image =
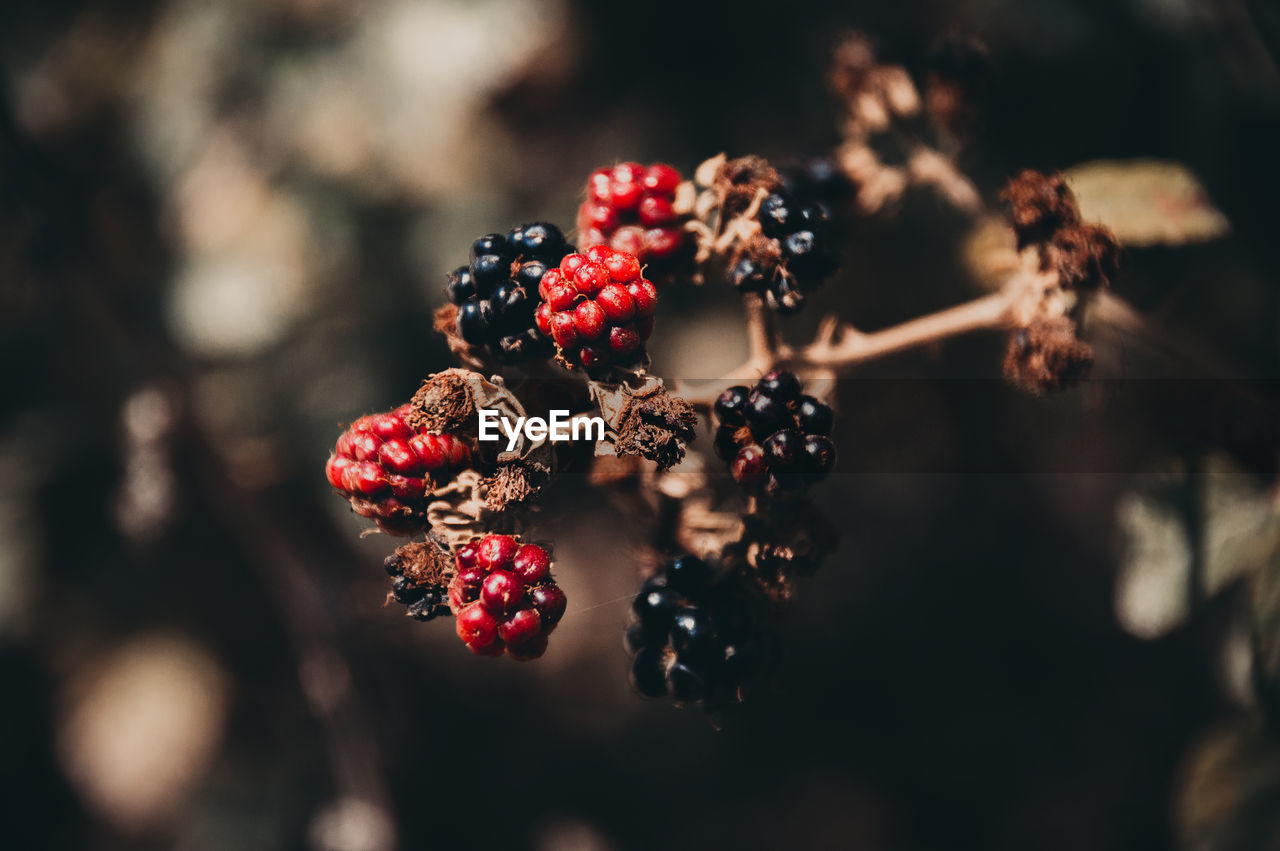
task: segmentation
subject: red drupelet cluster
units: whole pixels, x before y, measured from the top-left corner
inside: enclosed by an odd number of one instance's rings
[[[547,270],[538,289],[542,300],[535,313],[535,321],[540,331],[554,340],[564,363],[571,368],[581,366],[590,372],[614,365],[628,365],[640,362],[644,356],[643,342],[652,334],[657,291],[653,284],[642,276],[640,262],[635,255],[598,244],[587,250],[586,254],[570,254],[563,258],[558,269]]]
[[[491,534],[459,547],[455,555],[456,572],[448,587],[449,604],[456,617],[457,634],[474,654],[495,656],[505,653],[515,659],[524,661],[538,658],[546,651],[548,637],[565,613],[567,599],[551,575],[549,554],[536,544],[523,544],[514,536]]]
[[[373,519],[385,533],[397,535],[409,535],[418,530],[420,514],[425,509],[430,492],[472,466],[472,453],[467,443],[452,435],[436,435],[412,428],[404,419],[410,408],[406,405],[389,412],[361,417],[340,436],[326,465],[326,475],[330,484],[347,498],[356,514]]]
[[[647,267],[651,276],[671,273],[692,255],[693,239],[683,225],[686,218],[675,210],[676,191],[681,182],[680,172],[665,164],[642,165],[629,162],[593,171],[587,183],[587,198],[579,208],[577,223],[580,245],[584,247],[605,244],[634,255]]]

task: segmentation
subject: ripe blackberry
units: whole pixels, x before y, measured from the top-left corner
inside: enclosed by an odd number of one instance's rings
[[[513,364],[550,357],[555,350],[549,338],[539,331],[534,321],[538,289],[546,272],[554,268],[571,248],[556,225],[539,222],[520,226],[505,234],[486,234],[472,242],[470,264],[450,272],[446,289],[447,298],[457,306],[455,325],[458,335],[469,344],[485,348],[498,363]]]
[[[644,583],[633,605],[635,620],[627,629],[625,646],[632,656],[631,681],[636,690],[647,697],[670,697],[680,703],[698,703],[709,712],[718,713],[734,708],[767,672],[775,644],[766,600],[743,574],[731,573],[717,577],[704,561],[688,555],[670,561]]]
[[[793,314],[804,305],[807,294],[815,289],[839,267],[838,257],[832,245],[828,216],[821,206],[800,202],[790,195],[776,192],[763,198],[757,214],[765,238],[757,244],[749,244],[732,265],[729,272],[730,283],[741,292],[763,292],[770,308],[781,314]]]
[[[535,319],[538,329],[555,342],[561,361],[569,368],[583,367],[590,373],[600,372],[613,365],[626,366],[642,362],[645,355],[643,343],[652,333],[657,291],[653,284],[642,276],[640,263],[634,255],[602,245],[590,247],[585,254],[568,254],[562,259],[558,268],[550,270],[543,276],[539,291],[543,301],[537,308]]]
[[[779,369],[763,376],[754,388],[739,385],[724,390],[713,407],[718,426],[714,440],[717,453],[728,461],[734,479],[750,491],[775,496],[792,495],[826,476],[834,467],[837,452],[829,436],[833,421],[831,408],[814,397],[802,394],[800,383],[794,374]]]
[[[521,543],[517,537],[492,534],[459,547],[455,554],[455,573],[447,589],[448,606],[457,617],[457,633],[476,655],[499,655],[504,652],[514,659],[525,661],[540,657],[545,651],[548,637],[564,615],[567,599],[551,575],[551,560],[546,550],[535,544]]]
[[[831,157],[823,156],[808,159],[799,164],[779,169],[783,192],[804,205],[812,205],[820,208],[831,221],[840,222],[845,218],[856,189],[855,185]]]
[[[577,221],[580,242],[583,248],[604,244],[637,256],[650,278],[661,281],[691,266],[695,246],[692,234],[683,227],[689,216],[677,213],[674,207],[677,189],[681,182],[680,173],[666,164],[655,164],[645,167],[637,163],[623,163],[613,167],[596,169],[587,180],[586,198],[579,209]]]
[[[361,417],[340,436],[326,465],[326,476],[330,484],[347,498],[356,514],[373,519],[385,533],[408,536],[420,528],[431,491],[456,477],[458,473],[473,466],[470,446],[457,436],[432,434],[423,429],[414,429],[404,420],[410,408],[406,405],[389,412]]]

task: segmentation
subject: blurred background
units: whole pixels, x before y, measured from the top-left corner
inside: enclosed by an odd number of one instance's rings
[[[1280,849],[1280,742],[1274,722],[1280,663],[1276,450],[1280,256],[1274,250],[1280,182],[1280,6],[1261,0],[919,0],[807,3],[533,0],[6,0],[0,12],[0,440],[0,841],[7,848],[326,849],[455,848]],[[326,485],[321,468],[342,423],[407,400],[423,377],[451,363],[429,316],[474,236],[538,218],[569,226],[588,171],[619,160],[668,161],[685,172],[718,151],[789,161],[830,150],[839,136],[824,76],[834,33],[852,26],[873,34],[887,57],[921,73],[941,37],[982,38],[993,64],[980,137],[964,164],[989,201],[1017,170],[1149,157],[1179,164],[1231,226],[1221,239],[1130,248],[1115,291],[1217,366],[1197,378],[1110,335],[1098,341],[1097,380],[1049,400],[1026,397],[998,381],[1003,339],[984,335],[870,366],[839,387],[841,469],[815,494],[842,533],[841,547],[801,589],[781,624],[785,660],[771,689],[720,731],[700,713],[633,696],[621,639],[645,528],[571,478],[549,493],[536,534],[554,540],[570,611],[544,659],[527,665],[471,657],[447,623],[416,624],[384,602],[386,537],[370,535]],[[873,329],[977,295],[962,258],[969,223],[925,193],[856,226],[842,272],[786,330],[801,341],[828,310]],[[746,354],[736,300],[725,285],[664,291],[653,366],[663,376],[711,377]]]

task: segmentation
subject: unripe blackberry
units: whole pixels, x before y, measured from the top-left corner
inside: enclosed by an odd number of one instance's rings
[[[448,587],[448,604],[458,617],[458,635],[477,655],[498,655],[504,652],[514,659],[525,661],[540,657],[546,649],[546,640],[563,616],[567,600],[551,574],[551,559],[544,549],[534,544],[522,544],[516,537],[492,534],[460,547],[455,551],[455,574]],[[543,237],[536,233],[523,236],[527,240]]]
[[[645,356],[643,341],[651,335],[657,295],[655,286],[642,276],[640,263],[633,255],[598,244],[588,249],[586,254],[569,254],[564,257],[558,269],[548,271],[541,282],[540,293],[544,300],[536,315],[537,327],[554,340],[561,361],[569,368],[583,368],[590,372],[600,372],[613,365],[626,366],[642,362]]]
[[[661,283],[677,274],[691,270],[696,241],[685,226],[690,216],[675,212],[676,191],[682,181],[679,172],[666,164],[655,164],[645,167],[637,163],[623,163],[613,167],[597,169],[588,179],[586,197],[579,209],[577,224],[580,243],[584,249],[596,245],[606,245],[634,256],[645,266],[647,276]]]
[[[468,443],[453,435],[438,435],[410,427],[404,419],[410,408],[406,405],[391,412],[361,417],[340,436],[326,465],[326,476],[330,484],[347,498],[356,513],[374,520],[383,531],[395,535],[409,535],[421,528],[430,493],[473,465],[472,453]]]
[[[505,235],[494,233],[481,236],[472,243],[470,264],[450,272],[446,289],[447,298],[458,307],[454,319],[457,335],[471,345],[482,348],[498,363],[513,364],[550,357],[555,348],[534,319],[539,300],[538,291],[547,270],[555,268],[570,248],[559,228],[547,223],[532,223],[515,228]]]
[[[692,556],[683,556],[665,565],[644,583],[632,607],[637,619],[627,630],[625,645],[632,657],[631,680],[635,690],[648,697],[668,696],[681,703],[700,702],[704,709],[715,713],[730,709],[768,672],[764,664],[770,655],[759,649],[773,642],[767,602],[741,573],[731,573],[717,577],[706,563]]]
[[[787,496],[828,475],[835,466],[836,450],[829,437],[833,416],[829,406],[812,396],[802,394],[799,380],[793,373],[776,369],[762,377],[755,387],[736,386],[723,391],[713,408],[718,425],[715,440],[717,454],[729,461],[731,474],[749,492],[773,496]]]

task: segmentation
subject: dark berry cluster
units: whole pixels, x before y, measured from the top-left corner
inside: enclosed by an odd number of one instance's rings
[[[571,249],[561,231],[554,224],[534,223],[515,228],[506,235],[495,233],[480,237],[472,244],[470,264],[454,270],[449,277],[446,296],[457,306],[456,332],[469,344],[486,348],[496,361],[512,364],[550,357],[554,350],[550,340],[538,330],[533,320],[539,287],[546,272],[554,268]]]
[[[390,412],[361,417],[340,436],[326,465],[326,475],[330,484],[347,498],[356,514],[373,519],[385,533],[401,535],[412,534],[419,526],[417,518],[426,505],[430,492],[472,466],[472,454],[468,444],[456,436],[432,434],[410,426],[405,418],[410,408],[406,405]]]
[[[779,174],[784,192],[801,204],[818,206],[831,221],[837,221],[843,217],[855,191],[855,185],[831,157],[821,156],[808,159],[796,165],[780,169]]]
[[[692,258],[693,238],[683,226],[685,218],[675,210],[676,191],[682,180],[679,172],[666,164],[655,164],[645,167],[637,163],[623,163],[611,168],[601,168],[592,173],[587,183],[587,198],[579,209],[577,224],[582,247],[605,244],[636,256],[646,267],[650,277],[658,277],[677,270],[681,263]]]
[[[668,563],[644,583],[632,606],[637,620],[626,630],[625,645],[633,656],[631,676],[634,688],[646,697],[668,696],[681,703],[699,703],[710,712],[724,711],[738,704],[766,670],[774,649],[767,603],[754,587],[733,572],[717,578],[703,560],[685,555]]]
[[[773,369],[752,388],[740,385],[728,388],[717,399],[714,409],[719,425],[715,437],[716,452],[731,463],[733,478],[750,491],[776,496],[798,492],[811,483],[825,477],[834,467],[837,452],[829,436],[833,421],[831,408],[814,397],[802,394],[800,383],[793,373]]]
[[[829,222],[825,212],[817,204],[802,204],[788,195],[773,193],[764,198],[757,214],[764,236],[772,243],[768,251],[748,250],[740,256],[730,271],[730,283],[741,292],[763,292],[770,308],[782,314],[794,313],[803,306],[807,293],[815,289],[839,267],[838,256],[831,245]]]
[[[392,598],[408,607],[408,615],[419,621],[430,621],[437,617],[450,614],[446,587],[441,583],[421,582],[406,574],[404,557],[398,552],[387,557],[384,561],[384,567],[387,573],[392,579]]]
[[[538,330],[553,339],[563,362],[570,368],[581,366],[590,372],[616,365],[625,366],[641,362],[645,356],[643,342],[652,334],[657,293],[653,284],[642,276],[640,263],[634,255],[602,245],[590,247],[585,254],[569,254],[562,259],[558,268],[546,271],[539,292],[544,301],[537,307],[535,318]]]
[[[552,578],[550,555],[540,546],[521,542],[514,536],[491,534],[459,547],[455,554],[455,574],[448,587],[448,603],[456,618],[458,637],[477,655],[499,655],[503,653],[521,661],[539,658],[546,650],[548,637],[564,615],[567,598]]]

